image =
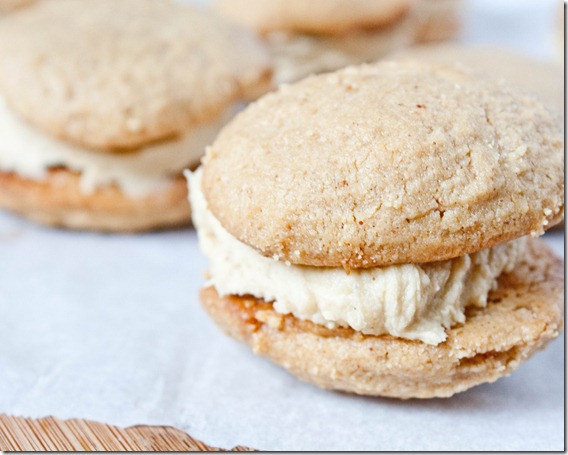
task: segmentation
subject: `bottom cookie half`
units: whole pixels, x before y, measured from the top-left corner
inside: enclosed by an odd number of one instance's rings
[[[484,382],[492,382],[514,370],[533,353],[557,336],[563,322],[563,301],[564,283],[562,263],[542,241],[530,239],[527,257],[513,273],[502,276],[499,280],[499,287],[489,295],[489,302],[486,308],[468,310],[466,323],[448,330],[447,341],[435,346],[416,341],[395,338],[391,336],[367,336],[348,328],[331,329],[275,312],[271,304],[250,296],[220,296],[213,287],[202,289],[201,296],[203,305],[215,322],[229,335],[251,346],[255,353],[267,357],[302,379],[325,388],[365,395],[410,398],[448,397]]]
[[[190,209],[187,200],[187,186],[182,176],[173,178],[171,184],[154,194],[140,198],[131,198],[115,187],[108,187],[97,190],[91,194],[85,194],[80,189],[79,176],[64,169],[57,169],[49,172],[43,181],[34,181],[22,178],[13,173],[0,173],[0,208],[5,208],[41,224],[60,227],[111,232],[131,232],[152,230],[190,224]]]

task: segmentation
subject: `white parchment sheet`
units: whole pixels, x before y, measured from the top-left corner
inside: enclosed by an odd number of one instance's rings
[[[239,444],[261,449],[353,450],[564,450],[564,336],[536,355],[511,376],[448,399],[402,401],[359,397],[325,391],[301,382],[222,334],[200,308],[197,295],[206,261],[198,251],[195,233],[189,230],[132,236],[66,232],[38,227],[10,215],[0,213],[0,413],[33,417],[85,418],[125,426],[140,424],[174,425],[209,444],[228,448]],[[550,13],[558,3],[539,0],[473,1],[467,15],[466,42],[498,42],[538,55],[550,54]],[[560,233],[546,236],[559,255],[563,255],[564,235]]]
[[[0,412],[33,417],[52,415],[63,418],[81,417],[119,425],[150,424],[173,425],[210,444],[226,447],[242,444],[262,449],[381,449],[553,450],[563,448],[563,342],[561,338],[523,365],[516,373],[491,385],[483,385],[449,399],[402,401],[359,397],[325,391],[302,382],[222,334],[207,317],[196,300],[206,262],[197,249],[195,232],[185,231],[137,236],[112,236],[41,229],[11,216],[0,215]],[[562,252],[563,236],[560,232],[552,240],[557,251]]]

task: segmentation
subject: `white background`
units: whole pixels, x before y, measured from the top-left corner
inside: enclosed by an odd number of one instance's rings
[[[199,307],[197,296],[206,262],[199,252],[194,231],[189,230],[132,236],[66,232],[37,227],[11,215],[0,214],[0,413],[36,417],[52,415],[62,418],[79,417],[120,425],[149,424],[173,425],[210,444],[228,448],[240,444],[262,449],[359,450],[564,450],[564,338],[560,337],[507,378],[475,388],[450,399],[404,401],[366,398],[324,391],[300,381],[221,334]],[[552,31],[559,2],[539,0],[488,0],[467,3],[465,42],[495,42],[542,57],[555,54]],[[563,257],[564,234],[546,235],[546,239]]]

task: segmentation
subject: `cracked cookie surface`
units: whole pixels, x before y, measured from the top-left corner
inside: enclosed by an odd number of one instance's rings
[[[229,233],[266,256],[301,265],[340,267],[350,269],[445,260],[484,249],[528,234],[539,235],[563,218],[564,167],[562,130],[556,115],[530,96],[458,66],[439,66],[415,62],[386,62],[347,68],[335,73],[311,77],[266,96],[238,115],[220,134],[205,156],[202,187],[210,209]]]

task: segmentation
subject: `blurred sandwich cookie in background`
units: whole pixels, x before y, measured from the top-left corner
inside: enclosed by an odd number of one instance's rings
[[[564,64],[565,54],[565,3],[563,2],[560,6],[558,11],[556,32],[555,35],[555,40],[557,44],[557,55],[561,63]]]
[[[564,167],[562,130],[555,112],[509,84],[459,66],[408,61],[349,67],[334,73],[313,76],[264,96],[227,125],[208,149],[201,168],[189,175],[193,213],[201,248],[210,261],[208,279],[200,297],[205,308],[222,330],[301,378],[322,387],[360,394],[408,398],[446,397],[508,374],[562,330],[564,285],[562,263],[537,237],[563,218]]]
[[[524,55],[517,52],[495,46],[483,45],[468,45],[453,43],[444,43],[418,46],[394,52],[386,58],[396,60],[417,60],[440,64],[461,64],[479,72],[489,77],[505,80],[522,90],[537,96],[543,103],[561,113],[564,108],[564,73],[563,66],[554,60],[548,61]]]
[[[277,83],[292,82],[311,74],[335,70],[345,66],[375,60],[396,49],[414,43],[415,15],[411,13],[414,3],[410,0],[214,0],[214,5],[219,12],[237,22],[249,27],[263,35],[274,60],[275,70],[275,79]]]
[[[0,206],[41,223],[70,228],[109,231],[139,231],[189,224],[190,216],[182,170],[197,166],[206,146],[212,142],[220,128],[235,114],[242,102],[267,90],[271,84],[271,68],[263,44],[249,31],[232,24],[208,11],[167,0],[64,0],[42,0],[31,7],[4,18],[0,23]]]
[[[0,0],[0,18],[4,14],[14,11],[27,6],[31,5],[35,0]]]
[[[416,0],[414,4],[415,28],[415,39],[416,43],[424,43],[449,40],[458,37],[462,24],[461,14],[465,3],[461,0]]]

